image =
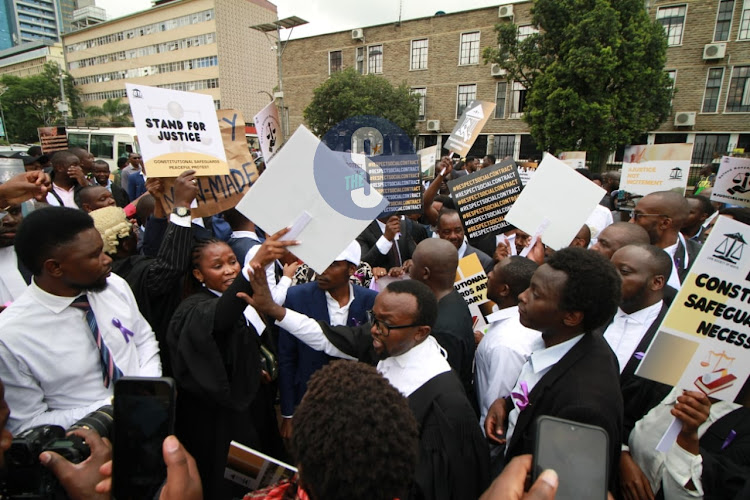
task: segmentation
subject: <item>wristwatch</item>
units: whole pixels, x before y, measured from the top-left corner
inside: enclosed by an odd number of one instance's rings
[[[178,217],[182,217],[189,216],[191,212],[189,208],[183,207],[174,207],[172,211],[172,213],[178,216]]]

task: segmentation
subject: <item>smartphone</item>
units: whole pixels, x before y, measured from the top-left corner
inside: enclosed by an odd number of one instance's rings
[[[554,469],[559,476],[559,486],[555,500],[607,500],[609,469],[609,437],[606,431],[600,427],[548,416],[540,416],[536,423],[536,433],[535,450],[533,458],[532,481],[536,481],[537,477],[546,469]]]
[[[166,466],[163,460],[162,445],[165,438],[174,432],[175,404],[175,384],[172,378],[123,377],[117,380],[114,387],[113,482],[113,497],[122,500],[153,498],[166,478]]]

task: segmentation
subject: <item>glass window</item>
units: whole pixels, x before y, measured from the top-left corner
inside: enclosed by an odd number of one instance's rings
[[[519,26],[518,31],[517,40],[520,42],[528,37],[532,34],[540,32],[534,27],[530,25],[525,26]]]
[[[465,65],[478,64],[479,58],[480,32],[474,32],[461,34],[460,43],[459,65]]]
[[[507,82],[498,82],[496,90],[496,97],[495,101],[496,105],[494,117],[502,119],[505,115],[505,108],[507,89]]]
[[[428,39],[421,39],[411,41],[411,59],[410,68],[413,70],[418,70],[427,69],[428,53]]]
[[[738,35],[738,39],[743,40],[750,39],[750,0],[744,0],[740,23],[740,26]]]
[[[418,121],[424,121],[426,116],[426,88],[412,88],[411,93],[419,96],[419,114]]]
[[[677,71],[675,70],[667,70],[667,74],[669,77],[671,82],[669,87],[671,92],[672,97],[673,99],[675,89],[676,81],[676,75]],[[672,99],[670,99],[670,105],[672,105]]]
[[[365,47],[357,47],[355,55],[355,64],[357,72],[361,74],[365,73],[364,57],[364,53]]]
[[[515,149],[515,135],[495,135],[494,139],[495,145],[494,143],[495,149],[494,154],[498,159],[508,157],[514,157]]]
[[[105,135],[91,134],[91,141],[89,150],[96,158],[113,159],[113,145],[114,137],[111,135]]]
[[[714,35],[714,41],[728,41],[731,27],[732,16],[734,8],[734,0],[720,0],[718,10]]]
[[[750,112],[750,66],[744,66],[742,67],[734,67],[731,75],[725,112]]]
[[[723,80],[724,68],[710,68],[708,71],[702,108],[702,113],[716,113],[718,110],[719,97]]]
[[[657,21],[664,27],[667,37],[669,46],[681,45],[686,12],[686,5],[663,7],[658,9],[656,17]]]
[[[330,51],[329,54],[329,75],[342,70],[342,51]]]
[[[373,74],[377,74],[382,73],[383,57],[383,46],[381,45],[368,46],[368,73]]]
[[[476,91],[477,87],[476,84],[472,84],[468,85],[458,85],[457,103],[456,114],[456,118],[460,117],[465,109],[472,101],[476,99]]]
[[[80,147],[88,150],[88,134],[72,133],[68,133],[68,139],[69,147],[71,148],[76,147]]]
[[[520,118],[523,114],[525,107],[525,101],[527,93],[527,89],[519,82],[514,82],[512,89],[512,97],[509,118]]]

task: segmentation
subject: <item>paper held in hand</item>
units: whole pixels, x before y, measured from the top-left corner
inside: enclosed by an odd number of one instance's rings
[[[258,113],[254,116],[254,120],[263,157],[266,163],[274,156],[284,141],[278,109],[275,104],[275,102],[271,102]]]
[[[712,192],[711,201],[716,201],[733,205],[740,205],[746,207],[750,207],[750,158],[728,157],[722,157]]]
[[[491,116],[496,106],[494,103],[475,100],[468,104],[443,147],[464,158],[469,152],[485,124]]]

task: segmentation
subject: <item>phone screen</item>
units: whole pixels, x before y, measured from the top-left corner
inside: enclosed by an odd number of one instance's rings
[[[537,429],[533,473],[534,481],[546,469],[552,469],[557,472],[559,479],[559,486],[555,499],[560,500],[605,500],[607,496],[609,456],[608,436],[605,430],[598,427],[546,416],[542,416],[537,421]]]
[[[168,378],[147,378],[125,377],[115,382],[114,413],[113,474],[113,497],[120,500],[152,498],[161,486],[166,477],[166,467],[163,460],[162,451],[163,440],[174,431],[174,405],[175,393],[173,380]]]

